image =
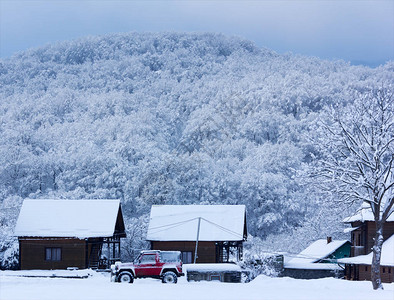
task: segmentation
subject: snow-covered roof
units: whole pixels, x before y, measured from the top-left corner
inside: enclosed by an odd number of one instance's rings
[[[362,222],[369,221],[374,221],[374,216],[372,212],[371,208],[368,203],[363,203],[361,206],[353,216],[345,218],[343,221],[345,223],[350,223],[358,221]],[[390,222],[394,222],[394,212],[392,213],[391,213],[386,221]]]
[[[345,240],[332,241],[328,244],[326,239],[321,239],[314,242],[309,246],[301,252],[296,257],[292,259],[286,264],[286,268],[293,264],[293,266],[298,264],[302,265],[314,263],[327,257],[334,252],[343,245],[349,241]]]
[[[23,202],[14,233],[18,237],[75,237],[79,238],[98,237],[110,237],[114,234],[116,222],[120,205],[120,200],[78,200],[28,199]]]
[[[356,226],[358,227],[354,227],[346,228],[342,231],[345,233],[347,233],[352,232],[360,228],[360,226]]]
[[[197,237],[198,222],[200,217],[200,224],[199,241],[241,241],[244,237],[245,215],[245,205],[240,205],[154,205],[151,209],[150,221],[147,236],[147,240],[152,241],[195,241]]]
[[[394,234],[384,242],[382,248],[381,256],[381,260],[380,264],[383,266],[394,266]],[[338,262],[341,263],[356,264],[371,265],[372,261],[373,252],[372,252],[367,255],[362,255],[354,257],[346,258],[339,259]]]

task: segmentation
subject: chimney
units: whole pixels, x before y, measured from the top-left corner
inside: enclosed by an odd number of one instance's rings
[[[331,236],[327,236],[327,244],[331,243],[332,241],[332,237]]]

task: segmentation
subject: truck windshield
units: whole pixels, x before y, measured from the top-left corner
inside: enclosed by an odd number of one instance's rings
[[[134,263],[138,263],[140,261],[141,255],[140,253],[134,260]]]

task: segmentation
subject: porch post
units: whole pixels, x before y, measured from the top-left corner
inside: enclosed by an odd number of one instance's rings
[[[89,263],[88,246],[89,246],[88,241],[89,240],[85,239],[85,268],[88,268],[89,267]]]
[[[120,261],[121,258],[121,247],[120,242],[121,244],[120,239],[119,237],[118,240],[118,252],[119,256],[118,257]]]
[[[112,256],[113,261],[115,261],[116,255],[116,243],[112,238],[112,244],[113,254],[113,258]],[[109,262],[108,261],[109,265],[108,267],[110,267],[111,263]]]
[[[108,263],[108,265],[111,257],[110,245],[109,238],[107,238],[107,248],[108,258],[107,256]]]

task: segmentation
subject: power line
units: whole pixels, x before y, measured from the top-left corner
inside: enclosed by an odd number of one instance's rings
[[[167,225],[163,225],[155,227],[150,227],[148,228],[152,230],[162,228],[175,225],[177,224],[186,223],[193,220],[198,219],[198,217],[190,219],[184,221],[168,224]]]
[[[228,233],[238,237],[239,238],[240,236],[243,240],[243,235],[229,229],[215,223],[208,220],[204,218],[200,218],[211,224]]]
[[[149,228],[150,230],[163,228],[163,229],[152,232],[152,234],[154,234],[171,229],[182,225],[192,221],[199,218],[195,218],[184,221],[175,223],[174,223],[166,225],[158,226],[153,228]]]
[[[190,219],[180,222],[179,222],[163,225],[149,228],[149,230],[153,230],[153,234],[177,227],[192,221],[198,219],[198,217]],[[202,220],[206,221],[206,222],[215,226],[223,231],[227,233],[235,236],[238,238],[239,238],[243,239],[243,235],[236,232],[230,229],[224,227],[220,225],[201,217]],[[163,229],[161,230],[155,231],[155,229]]]

